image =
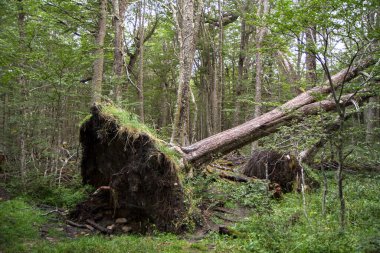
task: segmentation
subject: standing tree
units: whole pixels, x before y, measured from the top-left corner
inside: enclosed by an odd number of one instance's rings
[[[115,35],[114,42],[114,52],[113,73],[114,77],[115,75],[116,82],[114,90],[115,90],[115,100],[118,104],[121,100],[121,87],[123,82],[124,68],[124,53],[123,55],[124,49],[124,19],[126,8],[126,0],[112,0],[113,10],[113,22]]]
[[[258,3],[257,16],[260,21],[259,25],[256,29],[256,65],[255,70],[256,74],[255,79],[255,101],[254,118],[259,117],[261,114],[262,92],[262,83],[264,74],[263,71],[263,53],[262,55],[264,37],[267,32],[267,28],[263,25],[263,21],[265,17],[269,11],[269,0],[260,0]],[[253,150],[257,148],[258,144],[259,143],[255,142],[251,145]]]
[[[99,11],[98,28],[95,40],[96,49],[94,54],[95,58],[93,65],[92,84],[93,91],[92,89],[92,104],[101,102],[102,94],[103,69],[104,61],[104,41],[106,33],[107,11],[107,0],[99,0]]]
[[[194,0],[178,0],[176,8],[172,3],[172,10],[175,21],[179,47],[179,81],[176,109],[174,115],[173,128],[170,143],[178,142],[181,145],[185,145],[189,143],[189,116],[190,108],[189,110],[190,94],[190,82],[195,51],[195,42],[199,27],[199,21],[203,4],[202,0],[198,1],[198,7],[196,13],[194,13]]]
[[[138,81],[137,87],[138,89],[138,96],[139,104],[138,109],[140,118],[143,123],[144,121],[144,90],[143,86],[144,78],[144,38],[145,40],[144,31],[144,26],[145,4],[145,0],[140,0],[139,5],[139,47],[140,51],[139,60]]]

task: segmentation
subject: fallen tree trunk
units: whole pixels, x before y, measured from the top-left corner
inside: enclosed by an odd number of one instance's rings
[[[316,113],[321,109],[327,111],[335,109],[335,102],[332,100],[325,100],[320,102],[316,102],[316,95],[320,95],[327,94],[332,91],[326,82],[324,86],[313,88],[301,94],[279,107],[275,109],[249,121],[238,126],[214,135],[186,147],[180,148],[184,154],[184,160],[189,163],[197,167],[214,159],[230,152],[276,131],[281,126],[288,123],[292,119],[300,117],[296,115],[301,113],[302,117]],[[369,59],[349,68],[340,71],[331,78],[335,88],[351,80],[357,76],[359,72],[374,64],[375,60]],[[345,103],[351,98],[352,94],[340,98]]]
[[[112,227],[112,231],[126,231],[122,228],[128,227],[128,231],[144,232],[150,229],[153,223],[158,230],[178,232],[185,229],[187,217],[188,205],[178,172],[179,168],[166,143],[153,136],[145,126],[132,121],[134,116],[111,107],[100,109],[94,105],[92,109],[92,116],[81,125],[80,140],[83,150],[81,169],[83,181],[99,189],[89,199],[79,204],[75,210],[71,213],[71,217],[75,220],[99,225],[97,229],[109,233],[104,228]],[[199,166],[213,159],[277,131],[280,126],[288,124],[293,120],[302,120],[306,115],[317,114],[320,110],[327,111],[335,110],[336,104],[333,100],[327,100],[316,102],[314,95],[326,94],[331,91],[330,87],[323,86],[314,88],[289,101],[280,107],[238,126],[205,139],[187,147],[178,148],[182,160],[195,166]],[[359,71],[371,65],[373,61],[368,61],[340,72],[333,77],[333,82],[337,86],[354,78]],[[343,105],[349,105],[353,94],[348,94],[341,98]],[[126,221],[124,225],[118,224],[118,217]],[[230,175],[221,175],[231,180]]]

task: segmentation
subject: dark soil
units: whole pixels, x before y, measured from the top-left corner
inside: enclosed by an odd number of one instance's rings
[[[292,191],[293,184],[299,177],[301,169],[295,157],[291,155],[287,154],[279,153],[275,151],[254,151],[251,158],[248,162],[243,168],[242,173],[247,176],[251,177],[255,177],[261,179],[269,179],[273,183],[279,184],[284,192]]]
[[[111,116],[103,114],[97,107],[92,107],[92,117],[83,124],[80,131],[80,140],[83,150],[81,172],[84,184],[89,184],[98,189],[96,194],[92,195],[85,201],[79,204],[71,214],[71,218],[81,222],[91,219],[103,226],[113,225],[118,217],[127,219],[127,225],[132,227],[134,232],[146,232],[153,225],[161,231],[178,232],[186,228],[181,224],[186,211],[182,186],[177,174],[177,168],[174,162],[156,148],[154,140],[144,133],[129,132],[127,127],[119,125],[118,121]]]

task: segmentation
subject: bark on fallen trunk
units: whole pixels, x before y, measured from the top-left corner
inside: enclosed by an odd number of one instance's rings
[[[184,154],[184,160],[196,167],[208,162],[215,158],[230,152],[276,131],[281,126],[288,123],[292,119],[298,118],[300,119],[306,115],[314,114],[321,110],[329,111],[335,109],[335,103],[331,100],[325,100],[320,102],[316,102],[316,95],[322,95],[331,92],[331,87],[326,83],[321,87],[317,87],[313,88],[308,91],[303,93],[279,107],[271,111],[238,126],[214,135],[200,141],[189,146],[181,148]],[[359,72],[374,64],[375,60],[371,59],[362,62],[356,65],[341,71],[332,77],[334,88],[351,80],[357,76]],[[352,96],[346,94],[341,100],[345,102]],[[299,114],[303,115],[300,118]]]

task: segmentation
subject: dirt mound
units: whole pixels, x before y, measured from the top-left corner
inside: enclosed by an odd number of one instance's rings
[[[111,115],[96,107],[92,107],[92,117],[81,125],[80,134],[80,140],[83,150],[81,169],[83,183],[93,185],[97,190],[89,199],[79,204],[75,210],[71,213],[71,217],[80,221],[91,219],[105,226],[119,218],[125,218],[128,224],[139,224],[140,228],[130,225],[138,232],[145,232],[152,223],[159,230],[176,232],[182,229],[181,222],[186,212],[186,207],[184,203],[184,195],[181,183],[177,174],[177,167],[175,162],[157,148],[157,141],[144,132],[139,132],[120,122],[119,118]]]
[[[291,155],[279,153],[275,151],[254,151],[251,158],[245,166],[243,166],[242,171],[243,174],[250,177],[255,177],[260,179],[264,179],[268,178],[271,182],[279,184],[284,192],[292,191],[293,187],[293,184],[299,176],[301,169],[295,157]]]

